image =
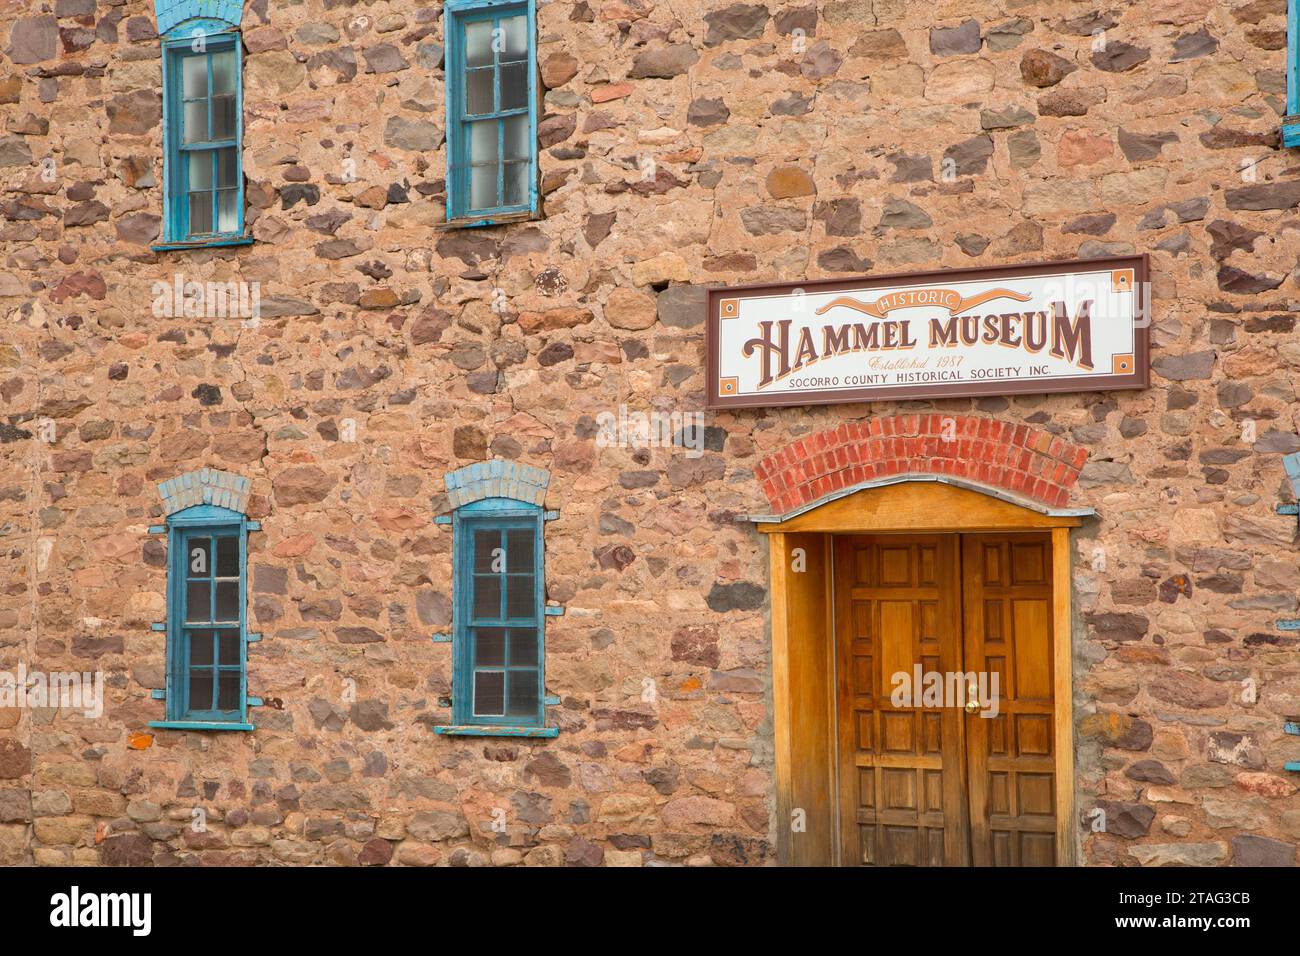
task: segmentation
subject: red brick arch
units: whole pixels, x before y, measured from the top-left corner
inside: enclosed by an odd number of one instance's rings
[[[913,414],[851,422],[797,440],[761,460],[755,472],[776,514],[784,514],[861,483],[909,474],[950,476],[1033,500],[1049,507],[1064,506],[1087,458],[1087,450],[1049,433],[1024,425],[971,416],[932,414]]]

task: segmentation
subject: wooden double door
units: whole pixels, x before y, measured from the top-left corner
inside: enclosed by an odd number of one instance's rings
[[[1050,533],[1003,533],[999,534],[845,535],[834,539],[834,591],[841,862],[846,864],[936,866],[984,865],[1053,866],[1057,861],[1052,624],[1052,545]]]

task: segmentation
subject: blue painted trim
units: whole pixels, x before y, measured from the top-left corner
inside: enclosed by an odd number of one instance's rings
[[[493,726],[479,725],[438,725],[433,727],[434,732],[442,735],[487,737],[492,736],[551,738],[558,736],[559,727],[546,727],[497,725]]]
[[[245,635],[245,643],[250,644],[257,643],[262,640],[262,633],[249,633]]]
[[[1300,722],[1289,721],[1284,723],[1283,731],[1289,735],[1300,736]]]
[[[167,630],[167,626],[166,622],[154,622],[151,626],[151,630],[157,632],[164,632]]]
[[[245,521],[245,529],[250,532],[262,531],[260,521],[254,520]]]
[[[263,706],[263,698],[251,696],[247,698],[247,706],[252,707],[258,707]]]
[[[1276,507],[1276,513],[1282,515],[1295,515],[1300,514],[1300,505],[1294,504],[1281,504]]]
[[[559,510],[546,510],[543,516],[545,521],[557,520],[560,516]]]
[[[566,608],[558,606],[546,606],[544,609],[544,616],[563,616]]]
[[[441,515],[434,518],[434,523],[438,525],[445,525],[449,526],[453,524],[451,515]]]
[[[1300,762],[1287,762],[1284,766],[1284,770],[1291,772],[1300,772]]]
[[[1296,145],[1295,138],[1288,140],[1288,131],[1293,138],[1300,123],[1288,123],[1300,113],[1300,0],[1287,0],[1287,47],[1286,76],[1287,80],[1286,111],[1283,128],[1284,146]]]
[[[154,6],[157,29],[160,34],[170,34],[182,29],[191,29],[194,23],[216,23],[222,28],[237,27],[241,24],[244,0],[154,0]]]
[[[184,729],[254,729],[247,721],[248,694],[247,671],[248,622],[247,617],[247,520],[239,513],[217,505],[205,504],[192,506],[169,516],[166,663],[166,720],[157,724]],[[236,536],[239,548],[238,562],[239,572],[239,703],[236,711],[193,710],[188,703],[190,645],[185,633],[185,601],[189,538],[217,535]],[[215,572],[216,550],[215,545],[210,549],[211,572]],[[219,672],[220,661],[215,661],[214,682]]]
[[[174,28],[161,42],[163,91],[163,192],[164,196],[163,241],[151,246],[154,251],[249,244],[253,239],[245,234],[245,185],[242,165],[243,105],[243,47],[239,31],[217,20],[190,20]],[[232,49],[235,55],[235,127],[233,141],[206,141],[200,146],[183,146],[182,125],[184,112],[182,104],[181,61],[190,56],[205,56],[208,60],[208,88],[211,93],[211,53]],[[224,233],[190,234],[186,184],[191,153],[216,149],[216,143],[235,148],[237,170],[236,228]],[[196,29],[204,33],[204,50],[200,52],[193,49],[193,35]],[[215,169],[213,177],[214,228],[216,224]],[[195,0],[215,4],[216,0]]]
[[[543,706],[558,706],[561,702],[561,698],[556,695],[546,695],[543,700]]]
[[[156,243],[150,246],[150,250],[159,252],[188,250],[221,247],[245,246],[254,244],[255,240],[251,235],[229,238]]]
[[[537,134],[539,97],[536,42],[537,32],[535,0],[460,0],[444,4],[444,32],[446,95],[447,166],[446,175],[447,193],[446,216],[448,224],[463,227],[496,225],[499,221],[535,216],[539,206],[538,143]],[[463,39],[465,23],[514,16],[524,14],[528,47],[527,68],[527,112],[529,132],[528,203],[493,208],[471,209],[469,203],[470,122],[466,119],[462,105],[465,99],[465,55]],[[521,109],[476,115],[479,122],[506,115],[524,115]],[[504,156],[504,123],[498,122],[497,156]],[[498,174],[498,196],[504,200],[504,163]],[[493,78],[499,103],[499,71]]]
[[[255,730],[255,725],[247,722],[232,722],[189,720],[163,720],[148,722],[147,726],[151,728],[179,730],[208,730],[249,731]]]
[[[482,499],[457,509],[453,515],[453,724],[459,726],[543,726],[545,719],[543,700],[545,693],[545,577],[542,508],[509,499]],[[528,627],[534,630],[537,643],[536,688],[537,711],[528,718],[517,715],[483,715],[474,713],[475,648],[473,618],[474,583],[473,578],[475,533],[479,531],[503,532],[520,529],[533,532],[533,614],[527,618],[490,618],[491,623],[479,627]]]
[[[155,525],[153,526],[149,526],[147,534],[162,534],[167,532],[167,525]]]
[[[151,697],[156,700],[165,700],[166,696],[165,690],[161,689],[153,689],[151,692]]]
[[[1285,631],[1295,631],[1300,630],[1300,619],[1284,619],[1276,622],[1277,629]]]
[[[432,635],[431,639],[433,643],[452,643],[453,639],[451,633],[436,633]]]

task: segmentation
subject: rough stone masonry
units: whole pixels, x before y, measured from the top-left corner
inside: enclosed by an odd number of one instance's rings
[[[1282,769],[1300,750],[1281,725],[1300,711],[1300,647],[1276,621],[1297,616],[1300,558],[1281,456],[1297,451],[1299,164],[1279,143],[1286,67],[1284,0],[1168,0],[1159,4],[970,0],[735,3],[553,0],[538,7],[542,217],[489,229],[447,230],[442,7],[412,0],[250,0],[243,13],[247,247],[153,252],[163,214],[159,37],[149,0],[23,0],[0,24],[0,462],[0,668],[105,672],[105,715],[0,708],[0,864],[757,865],[776,861],[766,543],[740,516],[769,510],[755,467],[791,441],[844,424],[928,412],[1027,426],[1088,451],[1069,502],[1099,514],[1075,536],[1075,696],[1078,834],[1086,865],[1295,865],[1300,832],[1297,776]],[[694,412],[703,409],[705,286],[1135,253],[1153,256],[1153,386],[1143,391],[790,408],[709,414],[703,455],[597,443],[596,416],[620,410]],[[496,458],[547,469],[546,591],[568,611],[545,626],[553,740],[445,737],[451,646],[429,641],[452,615],[446,471]],[[146,532],[167,515],[156,485],[205,467],[248,478],[250,627],[264,634],[249,654],[254,733],[152,731],[164,669],[166,539]],[[200,284],[258,283],[261,321],[154,314],[152,288],[180,276]],[[1100,806],[1112,823],[1092,833],[1089,812]]]

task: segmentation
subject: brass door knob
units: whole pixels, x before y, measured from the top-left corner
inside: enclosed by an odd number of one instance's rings
[[[965,709],[967,713],[972,714],[979,712],[982,707],[978,698],[978,690],[975,685],[971,685],[967,691],[967,700],[965,704]]]

